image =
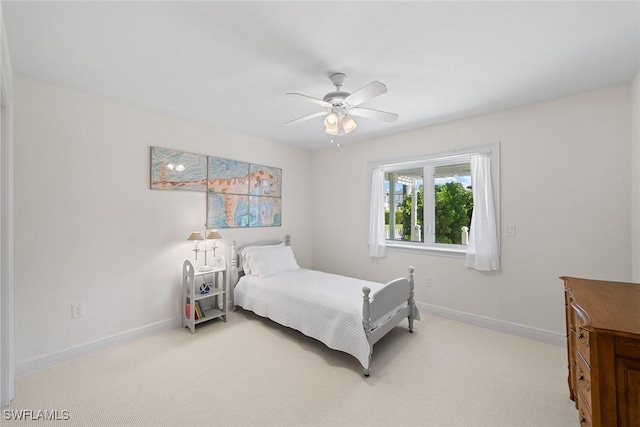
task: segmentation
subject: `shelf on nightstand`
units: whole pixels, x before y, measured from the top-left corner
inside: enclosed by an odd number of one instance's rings
[[[212,309],[205,310],[204,315],[202,318],[195,320],[195,324],[199,324],[207,321],[210,320],[221,317],[226,315],[226,313],[222,310],[216,308],[212,308]]]
[[[194,297],[194,300],[199,300],[207,298],[212,296],[219,295],[223,294],[225,291],[224,289],[217,287],[213,288],[209,288],[211,289],[206,293],[196,293]]]
[[[215,265],[211,268],[203,269],[195,269],[189,260],[185,260],[183,264],[182,293],[182,324],[190,329],[191,333],[195,333],[195,326],[210,320],[221,318],[226,322],[227,307],[226,284],[226,262],[223,256],[217,256],[214,261]],[[212,285],[207,293],[200,293],[200,286],[203,280],[207,283]],[[196,303],[198,303],[204,315],[200,318],[196,319]]]

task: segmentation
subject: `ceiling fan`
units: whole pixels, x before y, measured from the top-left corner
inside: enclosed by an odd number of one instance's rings
[[[373,81],[352,94],[342,91],[341,88],[346,79],[346,75],[342,73],[335,73],[330,76],[331,83],[336,87],[336,91],[330,92],[320,99],[297,93],[289,93],[285,95],[299,98],[303,100],[317,104],[323,107],[324,111],[313,113],[285,123],[285,126],[290,126],[318,117],[325,116],[324,122],[325,132],[331,135],[343,135],[349,133],[358,126],[351,116],[362,117],[379,120],[390,123],[395,122],[398,118],[398,114],[365,108],[358,106],[363,103],[387,92],[386,86],[378,81]]]

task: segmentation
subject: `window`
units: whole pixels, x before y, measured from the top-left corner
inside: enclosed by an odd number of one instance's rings
[[[385,232],[387,240],[393,240],[419,242],[424,241],[423,214],[424,184],[424,173],[422,168],[387,170],[384,176],[385,200]]]
[[[466,150],[450,154],[436,155],[391,162],[379,163],[370,165],[372,169],[382,169],[383,177],[383,203],[377,204],[377,209],[384,209],[384,240],[380,239],[388,248],[400,248],[430,250],[453,253],[466,254],[474,209],[474,201],[471,166],[472,158],[476,153],[485,153],[489,155],[493,196],[499,194],[499,161],[498,144],[492,146]],[[499,212],[499,200],[494,196],[494,213]]]
[[[385,172],[385,225],[386,239],[392,241],[424,242],[430,244],[462,245],[467,243],[467,234],[470,226],[473,207],[473,198],[471,188],[470,163],[468,159],[458,159],[451,163],[437,164],[428,163],[409,169],[391,169]]]

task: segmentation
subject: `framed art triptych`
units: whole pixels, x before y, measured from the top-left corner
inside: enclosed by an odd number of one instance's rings
[[[281,203],[282,169],[222,158],[188,153],[151,146],[151,188],[163,190],[181,190],[206,192],[207,198],[206,208],[207,228],[269,227],[281,225]]]

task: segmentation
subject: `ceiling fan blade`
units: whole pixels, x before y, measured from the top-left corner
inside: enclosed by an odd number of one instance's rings
[[[355,108],[350,108],[349,112],[350,115],[368,118],[379,120],[390,123],[394,122],[398,119],[398,115],[399,114],[364,108],[359,107]]]
[[[299,118],[285,123],[284,126],[289,126],[297,124],[317,117],[323,116],[327,114],[327,113],[323,111],[321,112],[313,113]]]
[[[317,104],[322,106],[326,108],[331,108],[332,104],[323,100],[298,93],[287,93],[286,96],[290,96],[299,98],[303,100]]]
[[[346,97],[343,102],[351,106],[356,106],[373,98],[383,94],[387,92],[386,86],[382,83],[378,81],[373,81],[347,97]]]

